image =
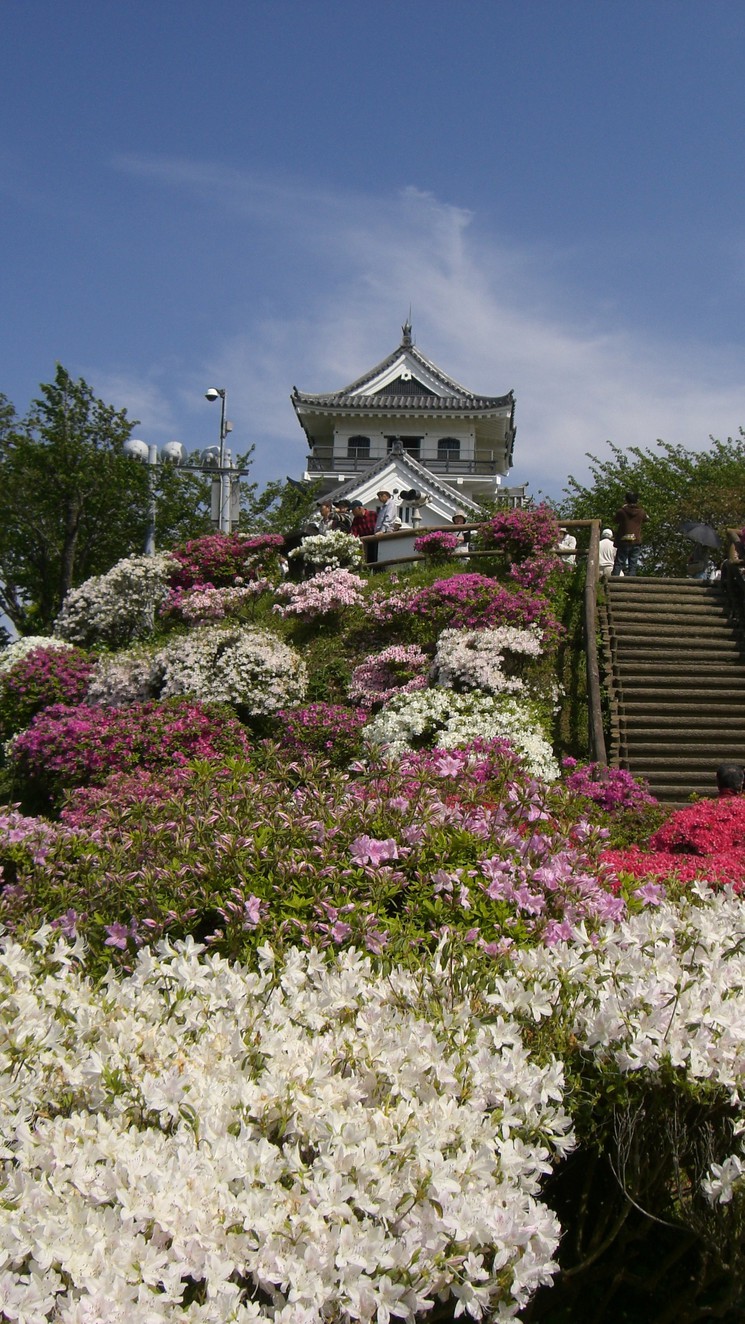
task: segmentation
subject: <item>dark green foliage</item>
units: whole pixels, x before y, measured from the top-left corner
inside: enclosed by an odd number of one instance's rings
[[[21,634],[48,631],[68,590],[92,576],[108,571],[117,560],[144,548],[149,506],[148,471],[122,453],[134,425],[127,415],[97,399],[83,378],[76,381],[58,364],[54,382],[43,384],[26,420],[17,419],[8,401],[0,397],[0,605]],[[208,490],[203,480],[161,467],[158,477],[158,538],[167,544],[210,528],[204,500]]]
[[[693,544],[678,531],[679,522],[688,519],[711,524],[722,534],[729,527],[740,528],[745,520],[745,434],[741,429],[739,435],[724,442],[712,439],[708,449],[697,451],[660,441],[652,448],[631,447],[624,449],[609,442],[610,457],[602,459],[589,454],[592,482],[583,485],[570,475],[560,511],[566,519],[596,518],[611,526],[628,490],[635,490],[649,517],[644,529],[644,553],[639,572],[647,575],[684,576]]]

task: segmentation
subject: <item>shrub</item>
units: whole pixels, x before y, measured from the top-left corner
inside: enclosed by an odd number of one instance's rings
[[[239,533],[213,533],[190,541],[172,552],[174,564],[170,576],[170,583],[173,588],[189,589],[199,585],[211,585],[216,588],[239,586],[246,580],[254,580],[268,576],[275,578],[278,572],[279,556],[285,539],[279,534],[262,534],[248,537]]]
[[[275,604],[273,611],[283,617],[294,617],[307,622],[334,615],[339,612],[364,603],[365,581],[345,568],[323,570],[300,584],[281,584],[275,591],[275,596],[281,600],[286,600],[286,605]]]
[[[95,664],[88,654],[76,648],[61,648],[37,646],[8,669],[0,670],[0,738],[6,739],[28,726],[35,714],[54,704],[76,705],[84,700]]]
[[[445,531],[434,531],[419,536],[414,541],[414,550],[433,562],[447,561],[453,555],[460,544],[459,535]]]
[[[478,573],[465,573],[443,578],[420,590],[405,590],[386,596],[380,593],[373,594],[368,610],[373,621],[384,624],[391,623],[402,626],[410,633],[413,625],[433,643],[444,628],[474,630],[510,625],[519,628],[538,627],[544,646],[556,644],[562,629],[544,599],[525,592],[513,592],[496,581]]]
[[[104,782],[112,771],[128,770],[140,765],[155,768],[247,752],[248,745],[245,733],[238,720],[219,708],[179,699],[164,703],[144,703],[121,709],[55,705],[37,716],[26,731],[14,738],[8,756],[15,775],[28,795],[58,804],[67,788]]]
[[[153,556],[135,555],[118,562],[107,574],[94,577],[68,593],[54,627],[55,634],[68,642],[85,647],[100,645],[116,649],[152,634],[154,614],[166,598],[168,574],[173,562],[170,554],[163,553]]]
[[[362,729],[366,720],[365,715],[341,705],[319,702],[289,710],[280,710],[277,716],[279,722],[278,735],[280,747],[296,758],[309,754],[320,755],[336,766],[345,767],[362,751]]]
[[[349,699],[369,709],[385,702],[396,694],[409,692],[426,687],[429,658],[417,645],[394,645],[376,654],[370,655],[353,671],[349,688]]]
[[[558,769],[550,745],[545,738],[529,702],[478,693],[460,694],[439,688],[414,693],[396,696],[373,718],[365,729],[365,736],[371,745],[384,747],[389,757],[398,756],[407,749],[433,746],[448,748],[466,745],[480,737],[489,739],[499,737],[506,739],[521,756],[532,773],[551,781],[558,777]]]
[[[216,588],[209,584],[200,584],[187,589],[179,588],[171,589],[158,614],[164,618],[173,617],[190,624],[221,620],[226,617],[239,615],[261,595],[271,587],[270,581],[266,579],[257,579],[241,586]]]
[[[538,632],[535,628],[521,630],[509,625],[497,628],[472,631],[458,630],[445,630],[439,638],[432,670],[436,684],[458,690],[481,690],[491,693],[521,692],[525,689],[524,681],[504,668],[509,664],[509,671],[514,672],[517,666],[516,659],[521,657],[536,658],[541,656],[543,650]]]
[[[315,569],[336,569],[360,566],[363,560],[363,550],[359,538],[343,531],[337,530],[322,534],[306,536],[299,546],[290,551],[288,558],[302,561],[303,565]]]
[[[0,673],[10,669],[19,661],[38,648],[51,649],[62,651],[71,649],[73,645],[54,636],[36,636],[31,635],[18,638],[0,650]]]
[[[546,553],[557,547],[559,540],[559,522],[551,509],[543,504],[531,509],[517,509],[499,512],[481,526],[478,532],[478,545],[485,549],[501,552],[509,562],[516,563],[522,562],[539,553]]]
[[[190,694],[204,701],[230,703],[250,717],[272,714],[282,707],[301,702],[306,692],[307,676],[305,665],[296,651],[268,631],[252,627],[223,627],[218,625],[201,627],[170,641],[157,657],[162,676],[161,697]]]

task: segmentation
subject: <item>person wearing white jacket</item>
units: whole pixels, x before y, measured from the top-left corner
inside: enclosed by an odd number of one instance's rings
[[[601,577],[606,579],[610,577],[615,563],[616,549],[613,537],[613,531],[609,528],[604,528],[601,533],[601,537],[599,543],[599,570]]]

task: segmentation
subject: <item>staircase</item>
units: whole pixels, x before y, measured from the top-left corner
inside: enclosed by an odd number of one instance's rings
[[[610,762],[648,780],[652,793],[661,801],[673,805],[687,802],[692,794],[707,796],[716,794],[715,771],[722,762],[745,764],[745,644],[740,626],[731,619],[722,586],[693,580],[626,577],[605,581],[606,608],[600,615],[611,716]]]

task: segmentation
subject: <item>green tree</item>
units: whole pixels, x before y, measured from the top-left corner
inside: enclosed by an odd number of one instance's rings
[[[681,521],[688,519],[711,524],[722,536],[728,527],[741,528],[745,522],[745,433],[741,428],[739,435],[724,442],[711,438],[709,449],[698,451],[660,441],[652,448],[630,447],[627,451],[609,442],[610,456],[604,459],[589,454],[591,482],[583,484],[570,475],[558,512],[565,518],[596,518],[613,527],[616,512],[623,503],[626,491],[635,490],[649,517],[644,532],[644,558],[639,571],[651,575],[676,576],[684,574],[693,544],[678,531]]]
[[[54,382],[43,384],[27,418],[20,421],[6,397],[0,397],[0,606],[21,634],[49,630],[68,590],[93,575],[106,572],[119,559],[144,548],[150,498],[148,472],[125,455],[122,448],[135,423],[126,414],[96,398],[84,379],[75,380],[58,364]],[[211,527],[207,508],[208,486],[200,477],[178,474],[163,466],[158,469],[156,536],[161,547],[205,531]]]
[[[276,532],[286,534],[297,531],[310,520],[318,504],[321,482],[303,482],[289,478],[285,480],[272,480],[260,493],[253,484],[247,493],[241,518],[241,526],[249,532]]]

